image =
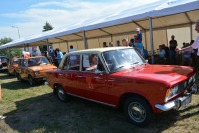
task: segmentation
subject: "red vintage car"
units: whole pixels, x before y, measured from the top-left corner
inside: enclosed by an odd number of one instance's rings
[[[15,57],[8,63],[8,70],[7,71],[8,75],[14,75],[16,78],[17,76],[18,65],[19,61],[18,63],[19,58]]]
[[[149,65],[134,48],[126,47],[115,47],[113,48],[104,48],[83,50],[67,54],[62,60],[59,66],[59,69],[46,72],[47,83],[54,91],[60,101],[67,101],[70,95],[78,97],[106,105],[123,109],[124,113],[130,122],[138,126],[145,126],[150,123],[153,113],[157,113],[174,109],[184,108],[192,101],[192,94],[197,93],[198,89],[195,83],[195,77],[196,73],[193,68],[186,66],[158,65]]]

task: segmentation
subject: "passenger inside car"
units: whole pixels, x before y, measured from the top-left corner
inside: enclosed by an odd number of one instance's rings
[[[86,68],[87,71],[94,70],[98,69],[97,68],[97,55],[93,54],[92,53],[90,63],[90,67]]]

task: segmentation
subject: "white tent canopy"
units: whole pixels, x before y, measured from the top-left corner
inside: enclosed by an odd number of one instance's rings
[[[44,45],[47,39],[49,44],[57,43],[82,40],[86,38],[87,39],[97,38],[101,37],[110,36],[112,41],[112,35],[118,35],[123,33],[127,33],[134,32],[136,27],[140,27],[142,31],[146,32],[150,29],[149,22],[149,18],[152,18],[153,26],[152,24],[153,29],[165,29],[172,26],[189,24],[191,25],[198,19],[199,9],[199,0],[163,0],[144,6],[131,9],[121,10],[112,14],[107,15],[99,18],[93,19],[89,21],[80,22],[76,24],[70,26],[64,27],[49,31],[38,34],[17,40],[4,45],[0,46],[0,49],[16,47],[22,47],[28,44],[29,46],[36,45]],[[85,34],[85,38],[84,36],[83,32]]]

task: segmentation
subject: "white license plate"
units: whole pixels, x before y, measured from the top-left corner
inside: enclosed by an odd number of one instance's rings
[[[188,104],[192,101],[192,95],[190,95],[190,96],[186,98],[186,99],[182,101],[181,106],[182,108],[186,108]]]

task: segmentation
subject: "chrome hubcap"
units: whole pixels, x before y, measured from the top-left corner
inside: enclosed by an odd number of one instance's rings
[[[65,95],[63,90],[59,88],[57,93],[58,93],[59,98],[62,100],[64,100],[64,97]]]
[[[142,105],[138,103],[134,102],[130,103],[128,107],[128,111],[129,115],[131,118],[132,119],[137,122],[143,122],[146,118],[146,111]]]

